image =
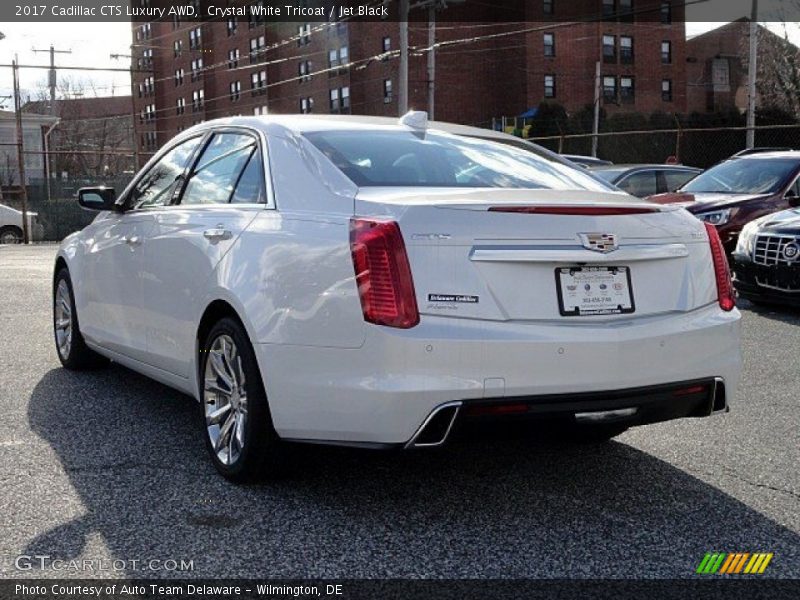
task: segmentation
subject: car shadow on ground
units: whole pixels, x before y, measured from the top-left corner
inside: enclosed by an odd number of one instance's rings
[[[53,368],[38,382],[30,399],[28,417],[33,430],[50,444],[83,504],[85,514],[31,539],[25,552],[65,559],[83,557],[87,540],[98,533],[113,560],[193,559],[195,570],[182,576],[209,577],[689,577],[706,551],[771,551],[782,560],[796,560],[800,537],[723,492],[674,467],[624,443],[576,446],[550,441],[461,442],[441,450],[387,453],[308,446],[293,463],[294,474],[285,480],[235,487],[216,474],[205,453],[195,401],[123,368],[114,365],[106,370],[78,373]],[[142,572],[126,566],[127,577],[175,576],[167,572]]]

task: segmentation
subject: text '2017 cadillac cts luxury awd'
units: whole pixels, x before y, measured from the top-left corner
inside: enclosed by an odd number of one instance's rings
[[[736,391],[740,372],[739,322],[726,257],[715,230],[681,208],[651,204],[626,195],[544,149],[497,132],[428,122],[424,113],[409,113],[404,119],[296,116],[235,118],[202,123],[171,140],[117,197],[108,188],[83,188],[78,197],[83,207],[100,211],[93,223],[62,241],[54,276],[54,329],[59,358],[66,368],[86,368],[110,359],[198,398],[205,418],[205,440],[216,468],[235,481],[274,470],[287,441],[392,448],[438,447],[453,433],[487,421],[559,418],[587,437],[607,439],[631,426],[684,417],[702,417],[726,411]]]

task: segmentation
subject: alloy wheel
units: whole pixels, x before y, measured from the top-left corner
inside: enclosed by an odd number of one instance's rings
[[[234,464],[240,457],[244,449],[248,411],[245,375],[242,366],[242,360],[235,342],[229,335],[222,334],[216,337],[209,347],[204,372],[204,399],[206,426],[213,451],[219,461],[226,466]]]
[[[58,351],[62,359],[67,360],[69,357],[72,344],[73,328],[71,302],[70,290],[66,280],[61,279],[58,284],[55,297],[55,331]]]

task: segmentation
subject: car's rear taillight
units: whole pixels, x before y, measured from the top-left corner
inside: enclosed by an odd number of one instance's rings
[[[720,237],[715,226],[709,223],[704,223],[708,235],[714,267],[718,294],[719,307],[726,311],[731,311],[735,306],[735,296],[732,284],[728,262]]]
[[[365,320],[376,324],[399,328],[411,328],[419,323],[419,316],[411,271],[401,232],[396,222],[356,218],[351,219],[350,242],[357,284]]]

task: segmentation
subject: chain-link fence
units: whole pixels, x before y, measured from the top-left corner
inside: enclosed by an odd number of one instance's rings
[[[598,133],[598,157],[618,164],[639,163],[662,163],[671,157],[684,164],[702,168],[707,168],[728,157],[746,148],[747,127],[709,128],[705,127],[605,132]],[[800,148],[800,124],[761,126],[755,127],[755,147]],[[529,139],[559,153],[583,155],[590,155],[594,134],[588,133],[556,136],[533,137]]]
[[[40,180],[26,186],[27,196],[27,210],[31,213],[35,213],[34,230],[29,233],[33,241],[59,241],[71,233],[82,229],[94,219],[96,213],[84,210],[77,203],[77,190],[82,187],[101,185],[112,187],[120,193],[126,186],[134,174],[128,174],[99,180],[72,178],[45,180]],[[3,189],[3,198],[0,203],[17,210],[22,210],[21,194],[19,188]]]

